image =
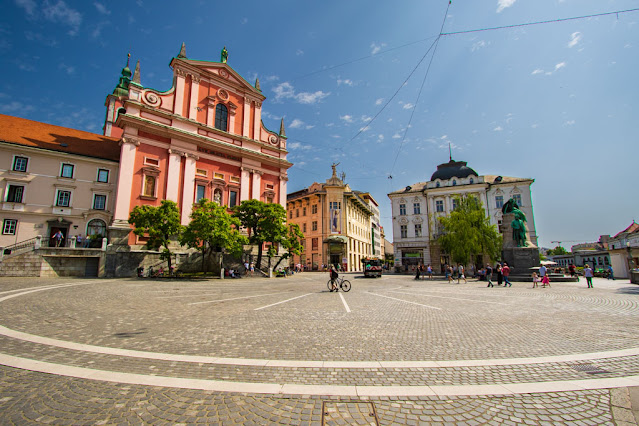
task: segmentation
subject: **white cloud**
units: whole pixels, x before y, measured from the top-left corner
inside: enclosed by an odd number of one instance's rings
[[[69,32],[70,35],[75,35],[77,32],[82,22],[82,16],[78,11],[67,6],[63,0],[59,0],[54,4],[47,0],[45,0],[41,10],[45,18],[50,21],[56,23],[61,23],[67,25],[72,28]]]
[[[573,125],[575,124],[575,120],[569,120],[565,122],[564,125],[571,126],[569,125]]]
[[[295,97],[298,102],[304,104],[313,104],[319,102],[331,93],[326,93],[322,91],[317,91],[313,93],[306,92],[302,92],[298,93]]]
[[[400,139],[401,137],[402,136],[398,133],[396,133],[391,137],[394,139]]]
[[[377,142],[380,143],[382,143],[383,142],[385,137],[384,136],[383,134],[378,134]]]
[[[494,128],[493,131],[503,131],[503,128],[500,126],[498,126]]]
[[[349,79],[342,79],[338,78],[337,81],[338,86],[343,84],[349,86],[353,86],[353,81]]]
[[[378,106],[382,104],[383,100],[383,98],[379,98],[375,101],[375,106],[376,104]]]
[[[559,70],[560,69],[565,67],[566,66],[566,62],[562,62],[555,65],[555,71]]]
[[[302,104],[313,104],[319,102],[331,94],[327,93],[322,91],[310,92],[303,92],[295,93],[294,87],[289,82],[283,82],[274,88],[275,96],[275,101],[281,101],[285,99],[292,99]]]
[[[568,44],[568,47],[571,48],[578,44],[580,41],[582,37],[581,33],[579,32],[575,32],[571,34],[571,39]]]
[[[415,105],[411,103],[408,103],[404,104],[402,108],[407,110],[413,108],[414,106]]]
[[[300,56],[304,54],[304,51],[300,49],[297,49],[295,53],[298,56]]]
[[[540,126],[536,123],[534,124],[532,124],[531,127],[533,128],[537,128]]]
[[[377,44],[375,43],[371,43],[370,47],[371,49],[371,55],[374,55],[381,51],[382,48],[386,46],[386,43]]]
[[[33,15],[35,10],[37,6],[36,2],[33,0],[15,0],[16,5],[19,7],[23,8],[28,15]]]
[[[544,72],[543,70],[538,68],[539,69],[536,69],[530,74],[534,75],[539,74]]]
[[[288,144],[288,148],[293,149],[297,149],[308,150],[312,149],[312,146],[310,145],[306,145],[299,142],[293,142]]]
[[[511,7],[516,1],[517,0],[498,0],[498,4],[497,13],[503,12],[502,11],[506,8]]]
[[[31,105],[27,105],[17,101],[13,101],[8,103],[6,102],[0,103],[0,112],[12,114],[20,112],[21,113],[34,111],[36,109]]]
[[[362,121],[366,123],[366,122],[370,122],[372,119],[372,117],[365,115],[364,114],[361,118]]]
[[[75,67],[66,65],[67,64],[61,63],[60,63],[58,67],[60,69],[65,71],[68,75],[74,74],[75,70]]]
[[[369,129],[369,126],[365,126],[363,127],[362,127],[358,130],[361,132],[365,132],[369,131],[370,127]]]
[[[340,116],[339,117],[340,119],[347,123],[353,123],[353,118],[352,116],[347,114],[348,115]]]
[[[98,2],[94,2],[94,5],[98,11],[99,12],[102,14],[109,15],[111,14],[111,11],[107,9],[104,5]]]
[[[304,122],[303,121],[298,119],[294,119],[288,127],[291,128],[300,128],[304,126]]]
[[[484,40],[480,40],[482,41],[475,42],[470,50],[474,52],[488,45]]]

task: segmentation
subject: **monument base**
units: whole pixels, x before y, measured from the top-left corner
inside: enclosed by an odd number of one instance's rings
[[[540,264],[539,248],[535,247],[504,247],[502,250],[502,259],[507,262],[511,270],[511,275],[529,275],[533,272],[533,268],[538,268]]]

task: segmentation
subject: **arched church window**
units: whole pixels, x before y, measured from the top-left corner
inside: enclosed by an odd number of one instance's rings
[[[86,233],[88,237],[94,236],[98,236],[105,237],[106,235],[106,225],[104,221],[99,219],[93,219],[88,223],[87,227],[87,231]]]
[[[215,128],[223,131],[227,131],[228,111],[227,107],[222,104],[217,104],[215,111]]]

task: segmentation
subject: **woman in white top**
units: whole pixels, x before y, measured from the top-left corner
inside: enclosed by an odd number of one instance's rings
[[[587,263],[584,267],[584,276],[586,277],[588,288],[593,288],[592,280],[593,276],[593,271]]]

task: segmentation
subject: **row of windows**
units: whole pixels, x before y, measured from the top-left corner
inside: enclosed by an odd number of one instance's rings
[[[400,237],[403,238],[407,238],[408,236],[408,225],[400,225]],[[422,235],[422,225],[420,224],[415,224],[414,227],[414,231],[415,237],[421,237]]]
[[[29,158],[21,156],[15,156],[14,159],[12,169],[13,171],[22,172],[27,172],[28,168]],[[74,178],[75,165],[70,163],[62,163],[59,176],[65,178]],[[96,179],[97,182],[105,183],[109,183],[109,175],[110,171],[106,169],[98,168]]]
[[[317,238],[312,238],[311,240],[312,250],[316,251],[319,247],[319,239]],[[303,239],[299,242],[301,242],[301,245],[305,251],[306,249],[306,241],[307,240]]]
[[[435,206],[436,212],[444,212],[444,200],[435,200]],[[501,209],[504,203],[504,196],[495,196],[495,202],[496,208]],[[518,206],[522,206],[521,195],[519,194],[514,194],[512,197]],[[406,204],[399,204],[399,212],[401,216],[406,215]],[[421,210],[420,203],[413,203],[414,214],[420,214]],[[458,199],[452,199],[452,210],[456,210],[458,206]]]
[[[314,203],[311,207],[311,214],[317,214],[318,209],[318,205]],[[307,214],[307,209],[306,207],[302,207],[302,216],[306,216]],[[295,208],[295,213],[296,217],[300,217],[300,210],[298,207],[296,210]],[[293,211],[292,208],[289,212],[289,218],[293,219]]]
[[[413,203],[413,214],[421,214],[421,204],[417,202]],[[400,215],[406,215],[406,204],[400,204],[399,207]]]
[[[5,202],[22,203],[24,202],[25,186],[21,185],[9,184],[8,187]],[[72,190],[57,189],[55,199],[55,206],[62,207],[70,207],[72,199]],[[106,208],[107,196],[103,194],[94,194],[92,208],[96,210],[105,210]]]
[[[99,219],[92,219],[87,225],[87,229],[86,236],[97,235],[106,236],[106,223]],[[15,235],[17,231],[18,221],[17,219],[4,219],[2,227],[2,235]]]
[[[212,197],[207,197],[206,185],[196,185],[195,203],[197,203],[204,198],[208,198],[215,202],[219,205],[223,205],[223,194],[221,189],[217,188],[213,190]],[[233,207],[237,205],[238,197],[238,192],[235,190],[229,190],[226,198],[227,204],[229,208]]]

